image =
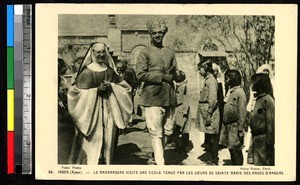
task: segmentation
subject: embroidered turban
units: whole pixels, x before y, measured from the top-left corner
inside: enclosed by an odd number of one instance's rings
[[[151,33],[154,29],[155,28],[160,28],[163,33],[166,34],[168,30],[167,23],[166,19],[164,18],[151,18],[153,19],[149,19],[146,24],[147,28],[148,28],[148,32]]]

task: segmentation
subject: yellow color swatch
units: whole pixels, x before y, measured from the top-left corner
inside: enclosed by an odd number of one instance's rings
[[[8,123],[7,127],[7,131],[14,131],[14,91],[13,89],[9,89],[8,91],[7,89],[7,123]]]

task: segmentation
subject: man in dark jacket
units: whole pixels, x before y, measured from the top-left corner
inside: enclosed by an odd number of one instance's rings
[[[175,94],[174,81],[180,82],[185,79],[181,77],[183,73],[177,69],[177,64],[174,51],[168,48],[163,46],[162,42],[164,37],[168,30],[165,19],[161,18],[162,19],[151,19],[147,21],[147,26],[151,39],[151,45],[140,51],[137,57],[137,62],[136,66],[137,76],[140,81],[144,83],[139,99],[139,104],[145,108],[145,113],[146,123],[152,138],[152,145],[153,147],[155,160],[158,165],[164,165],[163,149],[165,144],[165,136],[169,136],[173,133],[174,123],[174,116],[176,104],[176,98]]]

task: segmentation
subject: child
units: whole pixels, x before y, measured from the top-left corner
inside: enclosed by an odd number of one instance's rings
[[[217,80],[218,84],[218,90],[217,94],[218,98],[218,106],[220,115],[219,132],[219,136],[220,138],[220,133],[222,125],[223,119],[223,113],[224,107],[225,101],[224,103],[225,91],[225,87],[224,76],[224,72],[223,74],[220,68],[217,64],[213,63],[214,75],[214,76]]]
[[[202,63],[200,62],[198,65],[198,69],[201,76],[204,77],[203,87],[200,92],[200,96],[198,108],[197,113],[197,121],[199,125],[200,131],[205,133],[205,140],[207,143],[207,149],[211,152],[211,156],[212,160],[211,161],[214,165],[218,165],[218,150],[219,148],[218,143],[219,123],[220,119],[219,115],[217,91],[218,91],[218,85],[217,81],[213,75],[214,71],[212,67],[212,63],[209,60]]]
[[[188,81],[186,80],[182,82],[177,84],[176,87],[177,106],[175,112],[175,123],[174,136],[177,143],[178,149],[183,152],[187,152],[188,148],[189,140],[189,133],[191,126],[189,116],[190,118],[190,113],[189,98],[190,96],[189,91],[187,85]],[[178,139],[181,134],[181,140]]]
[[[236,70],[228,70],[225,74],[225,86],[228,91],[224,100],[225,104],[224,106],[223,123],[220,136],[220,144],[228,148],[230,153],[231,161],[231,165],[243,165],[243,156],[242,152],[243,146],[244,135],[243,131],[247,112],[246,109],[246,96],[244,90],[240,87],[241,83],[241,74]]]
[[[272,87],[274,88],[275,81],[274,77],[274,73],[271,66],[268,64],[263,64],[257,69],[256,73],[264,73],[269,75],[271,82]],[[247,105],[248,116],[247,116],[249,120],[248,123],[250,120],[250,115],[254,108],[256,102],[256,98],[254,96],[254,91],[253,93],[251,86],[250,89],[250,96],[249,101]],[[253,156],[252,137],[251,135],[248,151],[247,162],[249,164],[254,164],[253,160]],[[257,76],[253,77],[256,78],[260,78]],[[272,93],[274,96],[274,91]],[[255,79],[252,80],[256,81]],[[250,132],[252,131],[250,130],[249,130]],[[248,124],[249,126],[249,123]]]
[[[67,69],[64,60],[60,58],[58,58],[58,146],[58,164],[67,164],[70,152],[72,141],[73,136],[74,138],[74,123],[73,123],[68,111],[67,100],[67,94],[68,88],[66,80],[62,76],[65,75]]]
[[[252,89],[255,93],[256,101],[253,111],[251,113],[251,117],[250,126],[252,134],[252,145],[254,165],[259,165],[272,166],[275,164],[274,157],[274,149],[275,137],[274,133],[275,123],[275,116],[274,118],[275,110],[275,101],[273,97],[273,91],[271,82],[268,74],[259,73],[252,76],[251,81]]]

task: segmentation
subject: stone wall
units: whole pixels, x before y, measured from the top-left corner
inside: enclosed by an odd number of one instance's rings
[[[58,17],[58,35],[61,36],[79,36],[98,35],[103,35],[107,34],[107,30],[109,26],[109,20],[107,15],[95,15],[65,14],[60,14]]]
[[[200,89],[200,85],[202,81],[203,78],[200,76],[198,71],[197,70],[197,64],[199,60],[198,54],[194,53],[176,53],[176,58],[178,66],[179,69],[185,72],[186,76],[186,78],[188,81],[188,88],[190,91],[190,97],[189,101],[191,109],[191,114],[192,118],[195,118],[197,109],[199,95]]]

